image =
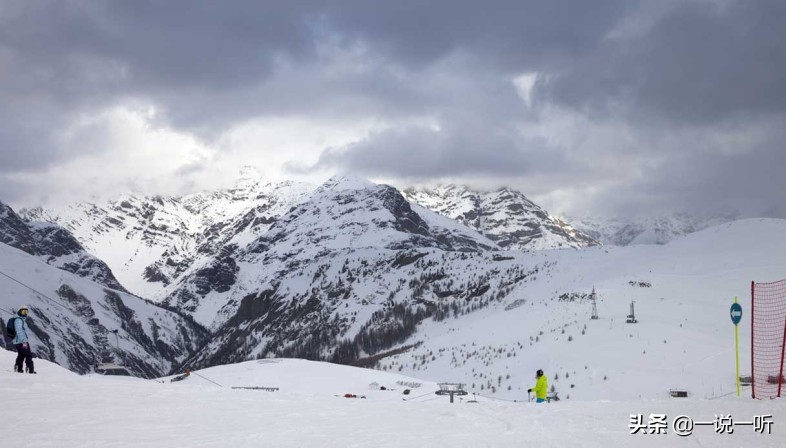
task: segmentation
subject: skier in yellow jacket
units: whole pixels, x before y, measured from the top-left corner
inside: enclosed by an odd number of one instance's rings
[[[536,397],[536,403],[542,403],[546,401],[547,392],[548,388],[547,379],[542,370],[538,369],[536,373],[537,382],[534,388],[528,389],[528,393],[531,393],[534,389]]]

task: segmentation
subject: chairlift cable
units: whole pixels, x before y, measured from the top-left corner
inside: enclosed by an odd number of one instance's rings
[[[193,371],[190,372],[190,373],[195,375],[208,381],[220,387],[224,387],[216,382],[205,377]]]
[[[62,305],[50,297],[46,295],[24,283],[1,271],[0,270],[0,275],[1,275],[9,279],[30,290],[42,297],[47,299],[57,306],[67,311],[70,311],[66,307]]]
[[[404,401],[410,401],[430,395],[434,395],[432,394],[434,393],[430,392],[428,393],[414,397],[409,398],[405,398]]]
[[[484,398],[485,398],[493,400],[509,402],[515,403],[519,403],[521,401],[516,400],[512,400],[494,397],[491,397],[479,394],[473,394]]]

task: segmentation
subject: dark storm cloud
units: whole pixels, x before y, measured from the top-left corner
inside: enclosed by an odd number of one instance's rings
[[[240,116],[213,114],[209,107],[216,98],[230,98],[268,76],[275,67],[277,58],[308,59],[313,56],[314,46],[306,11],[297,8],[297,3],[263,4],[259,2],[237,3],[230,9],[219,2],[178,2],[3,1],[0,8],[0,65],[4,72],[0,89],[0,99],[9,113],[33,116],[42,108],[70,116],[82,112],[89,112],[134,98],[150,101],[169,114],[176,124],[185,127],[199,127],[214,120],[223,125]],[[51,144],[25,139],[31,147]],[[56,122],[48,130],[57,131],[60,123]]]
[[[472,177],[493,176],[506,176],[510,177],[559,172],[569,172],[573,166],[563,153],[552,147],[544,140],[523,138],[514,126],[501,123],[480,122],[474,117],[464,116],[443,120],[446,124],[439,129],[421,126],[412,126],[391,129],[376,133],[361,141],[342,148],[326,150],[312,169],[328,169],[333,168],[384,176],[396,175],[400,177],[421,180],[437,177],[462,176]]]
[[[531,1],[509,0],[484,2],[470,1],[425,1],[373,2],[359,0],[339,3],[340,8],[331,8],[327,14],[327,23],[346,37],[370,42],[397,62],[415,65],[430,63],[457,49],[469,52],[486,62],[514,72],[529,68],[536,69],[569,56],[579,55],[592,50],[608,30],[633,6],[633,2],[602,0],[590,2],[557,0],[549,1]]]
[[[624,196],[604,198],[626,214],[654,214],[677,211],[703,214],[724,213],[735,213],[745,216],[766,216],[786,218],[786,198],[784,194],[783,169],[786,165],[786,153],[783,149],[783,143],[786,139],[786,128],[779,126],[741,153],[731,153],[721,157],[715,152],[702,147],[700,151],[686,151],[680,156],[670,157],[662,166],[654,167],[644,172],[641,181],[628,190]]]
[[[231,3],[178,1],[156,2],[26,1],[3,0],[0,21],[0,57],[7,61],[0,94],[4,105],[14,102],[22,115],[33,115],[40,104],[68,115],[103,107],[131,97],[144,98],[160,107],[163,117],[174,125],[189,130],[222,130],[235,121],[262,114],[308,113],[313,106],[334,102],[350,104],[349,113],[406,112],[430,107],[427,95],[414,105],[412,95],[402,89],[397,67],[418,78],[414,71],[460,49],[497,66],[532,65],[567,54],[579,53],[598,39],[621,13],[621,2],[601,1],[581,7],[565,2],[462,2],[458,1],[400,2],[264,2],[252,1]],[[330,58],[318,52],[319,45],[365,46],[364,60],[371,61],[371,67],[336,78],[325,70]],[[51,146],[48,142],[25,139],[31,146]],[[280,82],[274,75],[282,71],[291,82]],[[19,146],[19,140],[6,141],[8,146]],[[365,110],[351,110],[356,104]]]
[[[546,183],[551,172],[555,189],[575,175],[585,185],[607,180],[608,171],[598,170],[597,158],[625,160],[643,172],[642,176],[622,176],[613,189],[594,198],[597,208],[627,209],[617,192],[683,207],[721,201],[717,179],[733,167],[754,168],[742,160],[779,162],[777,128],[786,127],[786,3],[777,0],[549,1],[415,1],[375,2],[364,0],[333,2],[302,1],[166,2],[34,1],[0,0],[0,175],[41,170],[83,153],[105,151],[105,139],[68,131],[76,119],[119,106],[154,105],[158,123],[194,135],[210,143],[237,124],[257,117],[296,117],[306,120],[354,121],[375,118],[389,127],[347,147],[326,149],[314,167],[413,179],[447,176],[537,176]],[[586,126],[564,130],[573,138],[548,138],[532,129],[549,126],[552,118],[561,115],[585,119]],[[522,73],[538,73],[529,105],[520,97],[511,80]],[[751,183],[743,189],[759,196],[763,207],[779,205],[776,186]],[[688,195],[668,181],[673,171],[701,171]],[[714,146],[713,135],[730,127],[739,128],[737,143]],[[742,137],[761,120],[772,124],[755,144]],[[602,126],[620,130],[626,144],[594,137]],[[692,137],[662,145],[655,136],[684,133]],[[0,196],[19,194],[8,187],[0,187]],[[307,161],[293,161],[292,166],[308,166]],[[733,196],[739,203],[747,193]]]
[[[706,124],[736,117],[786,112],[786,26],[786,2],[775,0],[752,0],[748,1],[695,2],[679,2],[646,30],[616,39],[610,39],[597,51],[585,54],[562,69],[552,73],[549,81],[539,83],[535,97],[546,102],[553,101],[572,108],[581,108],[595,114],[615,113],[614,106],[623,106],[638,119],[647,120],[655,118],[672,122]]]

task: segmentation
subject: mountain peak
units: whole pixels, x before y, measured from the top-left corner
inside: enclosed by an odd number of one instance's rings
[[[239,176],[233,186],[233,189],[249,190],[259,183],[263,176],[259,169],[255,166],[250,165],[242,166],[239,172]]]
[[[362,177],[353,175],[336,175],[327,180],[320,188],[323,190],[344,191],[349,190],[359,190],[374,189],[378,185]]]

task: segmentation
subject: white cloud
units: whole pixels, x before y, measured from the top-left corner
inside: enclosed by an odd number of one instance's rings
[[[513,83],[519,96],[524,100],[528,107],[532,107],[532,92],[538,77],[538,73],[524,73],[513,79]]]

